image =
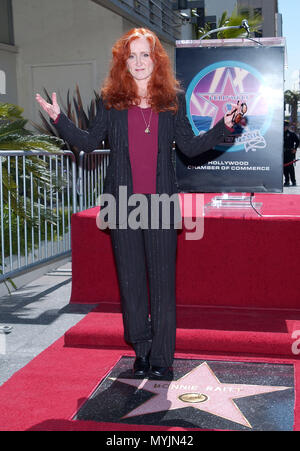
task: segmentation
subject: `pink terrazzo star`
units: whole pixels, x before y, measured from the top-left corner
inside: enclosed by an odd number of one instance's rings
[[[266,386],[254,385],[221,383],[217,378],[206,362],[204,362],[178,380],[174,381],[127,379],[121,379],[109,378],[119,382],[133,386],[141,390],[145,390],[156,395],[141,405],[124,416],[123,419],[135,416],[164,411],[191,407],[223,418],[242,425],[251,428],[251,425],[234,402],[234,399],[242,398],[262,394],[286,390],[292,387],[276,386]]]

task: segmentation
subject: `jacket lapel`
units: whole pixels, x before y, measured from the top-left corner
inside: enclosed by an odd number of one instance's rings
[[[129,143],[128,142],[128,111],[129,110],[126,109],[118,111],[118,115],[120,115],[120,121],[121,129],[123,137],[124,142],[127,148],[128,148]]]
[[[161,112],[159,113],[158,128],[158,148],[160,149],[163,142],[164,136],[165,136],[168,129],[168,120],[170,114],[172,114],[168,111],[166,112]]]

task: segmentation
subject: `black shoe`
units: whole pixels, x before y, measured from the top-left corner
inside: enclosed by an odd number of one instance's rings
[[[150,369],[149,357],[147,356],[145,357],[137,357],[135,360],[133,369],[134,375],[134,376],[139,378],[142,377],[147,377],[148,373]]]
[[[173,372],[172,368],[168,367],[152,366],[151,369],[149,376],[149,378],[155,378],[159,379],[172,380],[173,376]]]
[[[296,186],[297,186],[297,183],[295,182],[291,185]]]
[[[288,183],[284,183],[284,187],[287,187],[291,185]]]

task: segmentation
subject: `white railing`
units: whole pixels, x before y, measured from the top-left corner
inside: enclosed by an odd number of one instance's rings
[[[107,165],[108,167],[110,150],[108,149],[103,149],[101,150],[95,150],[91,153],[80,152],[79,157],[78,175],[77,184],[77,190],[79,197],[79,210],[81,211],[96,206],[98,202],[100,194],[103,192],[103,187],[106,174]]]
[[[97,201],[102,190],[109,158],[109,150],[96,150],[88,154],[81,151],[78,168],[74,154],[70,151],[60,151],[52,153],[40,150],[28,151],[0,151],[0,283],[36,266],[54,259],[70,255],[71,251],[71,214],[97,205]],[[37,176],[36,167],[38,163],[42,164],[46,170],[44,176]]]

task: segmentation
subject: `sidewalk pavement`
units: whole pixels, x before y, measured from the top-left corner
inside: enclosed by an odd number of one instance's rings
[[[69,304],[71,289],[71,258],[68,263],[48,273],[9,295],[0,297],[0,327],[5,325],[13,327],[9,334],[0,334],[0,386],[17,371],[22,368],[45,349],[58,339],[71,327],[80,321],[95,305],[81,305]]]

